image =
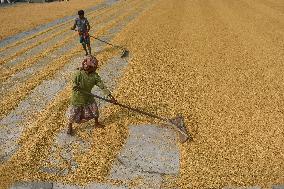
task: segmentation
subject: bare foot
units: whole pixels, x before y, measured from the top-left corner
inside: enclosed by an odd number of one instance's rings
[[[72,128],[73,127],[69,127],[67,133],[68,134],[72,136],[74,135],[74,132]]]
[[[104,128],[104,125],[98,122],[96,122],[95,125],[96,128]]]

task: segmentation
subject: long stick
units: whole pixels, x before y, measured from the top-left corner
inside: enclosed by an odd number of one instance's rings
[[[110,100],[94,94],[90,93],[89,93],[85,91],[80,90],[81,93],[82,91],[82,93],[90,95],[94,97],[105,101],[111,103],[122,107],[136,112],[152,117],[163,121],[169,122],[169,120],[165,118],[160,117],[156,115],[146,112],[143,111],[136,108],[133,108],[129,106],[123,104],[117,103],[119,102],[115,103],[114,103]]]
[[[98,38],[91,35],[88,35],[91,37],[105,43],[110,45],[114,47],[122,48],[122,47],[115,45],[112,44],[108,42]]]
[[[174,126],[173,128],[183,135],[182,139],[180,136],[180,141],[183,143],[188,140],[189,136],[186,130],[183,125],[176,124],[171,121],[171,120],[164,118],[158,116],[147,112],[145,112],[136,108],[133,108],[129,106],[122,104],[118,103],[114,103],[110,100],[94,94],[84,91],[80,90],[82,93],[93,96],[94,97],[105,101],[122,107],[139,113],[155,118],[166,122],[169,123]],[[180,126],[185,129],[185,131],[180,128],[179,126]]]

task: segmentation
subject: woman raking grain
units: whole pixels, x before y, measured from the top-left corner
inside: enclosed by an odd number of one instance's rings
[[[73,129],[72,127],[73,123],[82,123],[92,119],[96,120],[95,121],[95,127],[100,127],[101,126],[98,120],[99,114],[97,103],[93,97],[84,92],[91,93],[92,89],[95,85],[99,87],[107,97],[109,97],[112,102],[115,103],[117,102],[115,98],[111,95],[111,93],[104,84],[100,77],[96,71],[98,66],[98,61],[94,56],[89,55],[83,60],[82,65],[76,72],[73,79],[73,87],[71,101],[71,105],[67,111],[68,123],[67,122],[68,129],[67,133],[71,135],[73,134]]]

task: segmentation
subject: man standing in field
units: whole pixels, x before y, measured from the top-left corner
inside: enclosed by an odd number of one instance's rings
[[[89,34],[90,26],[88,21],[87,18],[84,17],[84,11],[79,9],[78,14],[79,17],[75,19],[74,25],[71,28],[71,30],[75,30],[76,26],[78,31],[80,43],[81,43],[86,53],[86,55],[91,55],[90,37]],[[88,52],[87,50],[88,47]],[[86,47],[87,45],[87,49]]]

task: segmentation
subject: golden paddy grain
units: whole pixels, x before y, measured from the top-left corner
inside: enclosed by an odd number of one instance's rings
[[[219,188],[225,186],[259,186],[267,188],[274,184],[284,183],[283,173],[284,167],[284,133],[283,129],[284,119],[284,95],[283,77],[284,65],[283,46],[284,36],[281,30],[283,17],[278,9],[273,8],[277,4],[283,6],[283,1],[275,1],[270,7],[262,6],[266,0],[253,0],[234,2],[222,0],[181,1],[164,0],[157,2],[137,19],[129,24],[112,42],[125,46],[130,50],[132,58],[114,93],[115,97],[122,103],[129,104],[166,117],[174,117],[178,112],[184,115],[187,127],[194,137],[193,141],[180,145],[181,159],[181,171],[178,179],[173,179],[171,186],[176,185],[182,188]],[[37,118],[34,123],[36,132],[32,130],[22,137],[26,142],[23,148],[6,165],[1,167],[0,171],[7,171],[6,177],[2,175],[0,179],[7,179],[7,183],[11,183],[16,175],[23,179],[49,179],[71,183],[86,184],[93,181],[110,182],[106,177],[111,166],[127,137],[129,124],[151,123],[155,121],[113,106],[109,106],[101,110],[101,119],[106,127],[102,129],[95,129],[92,136],[95,143],[87,155],[77,157],[81,168],[67,178],[36,174],[37,168],[41,165],[56,134],[66,123],[64,115],[67,107],[71,89],[67,87],[56,98]],[[110,50],[103,54],[99,55],[103,63],[119,52]],[[271,28],[279,31],[273,33]]]

